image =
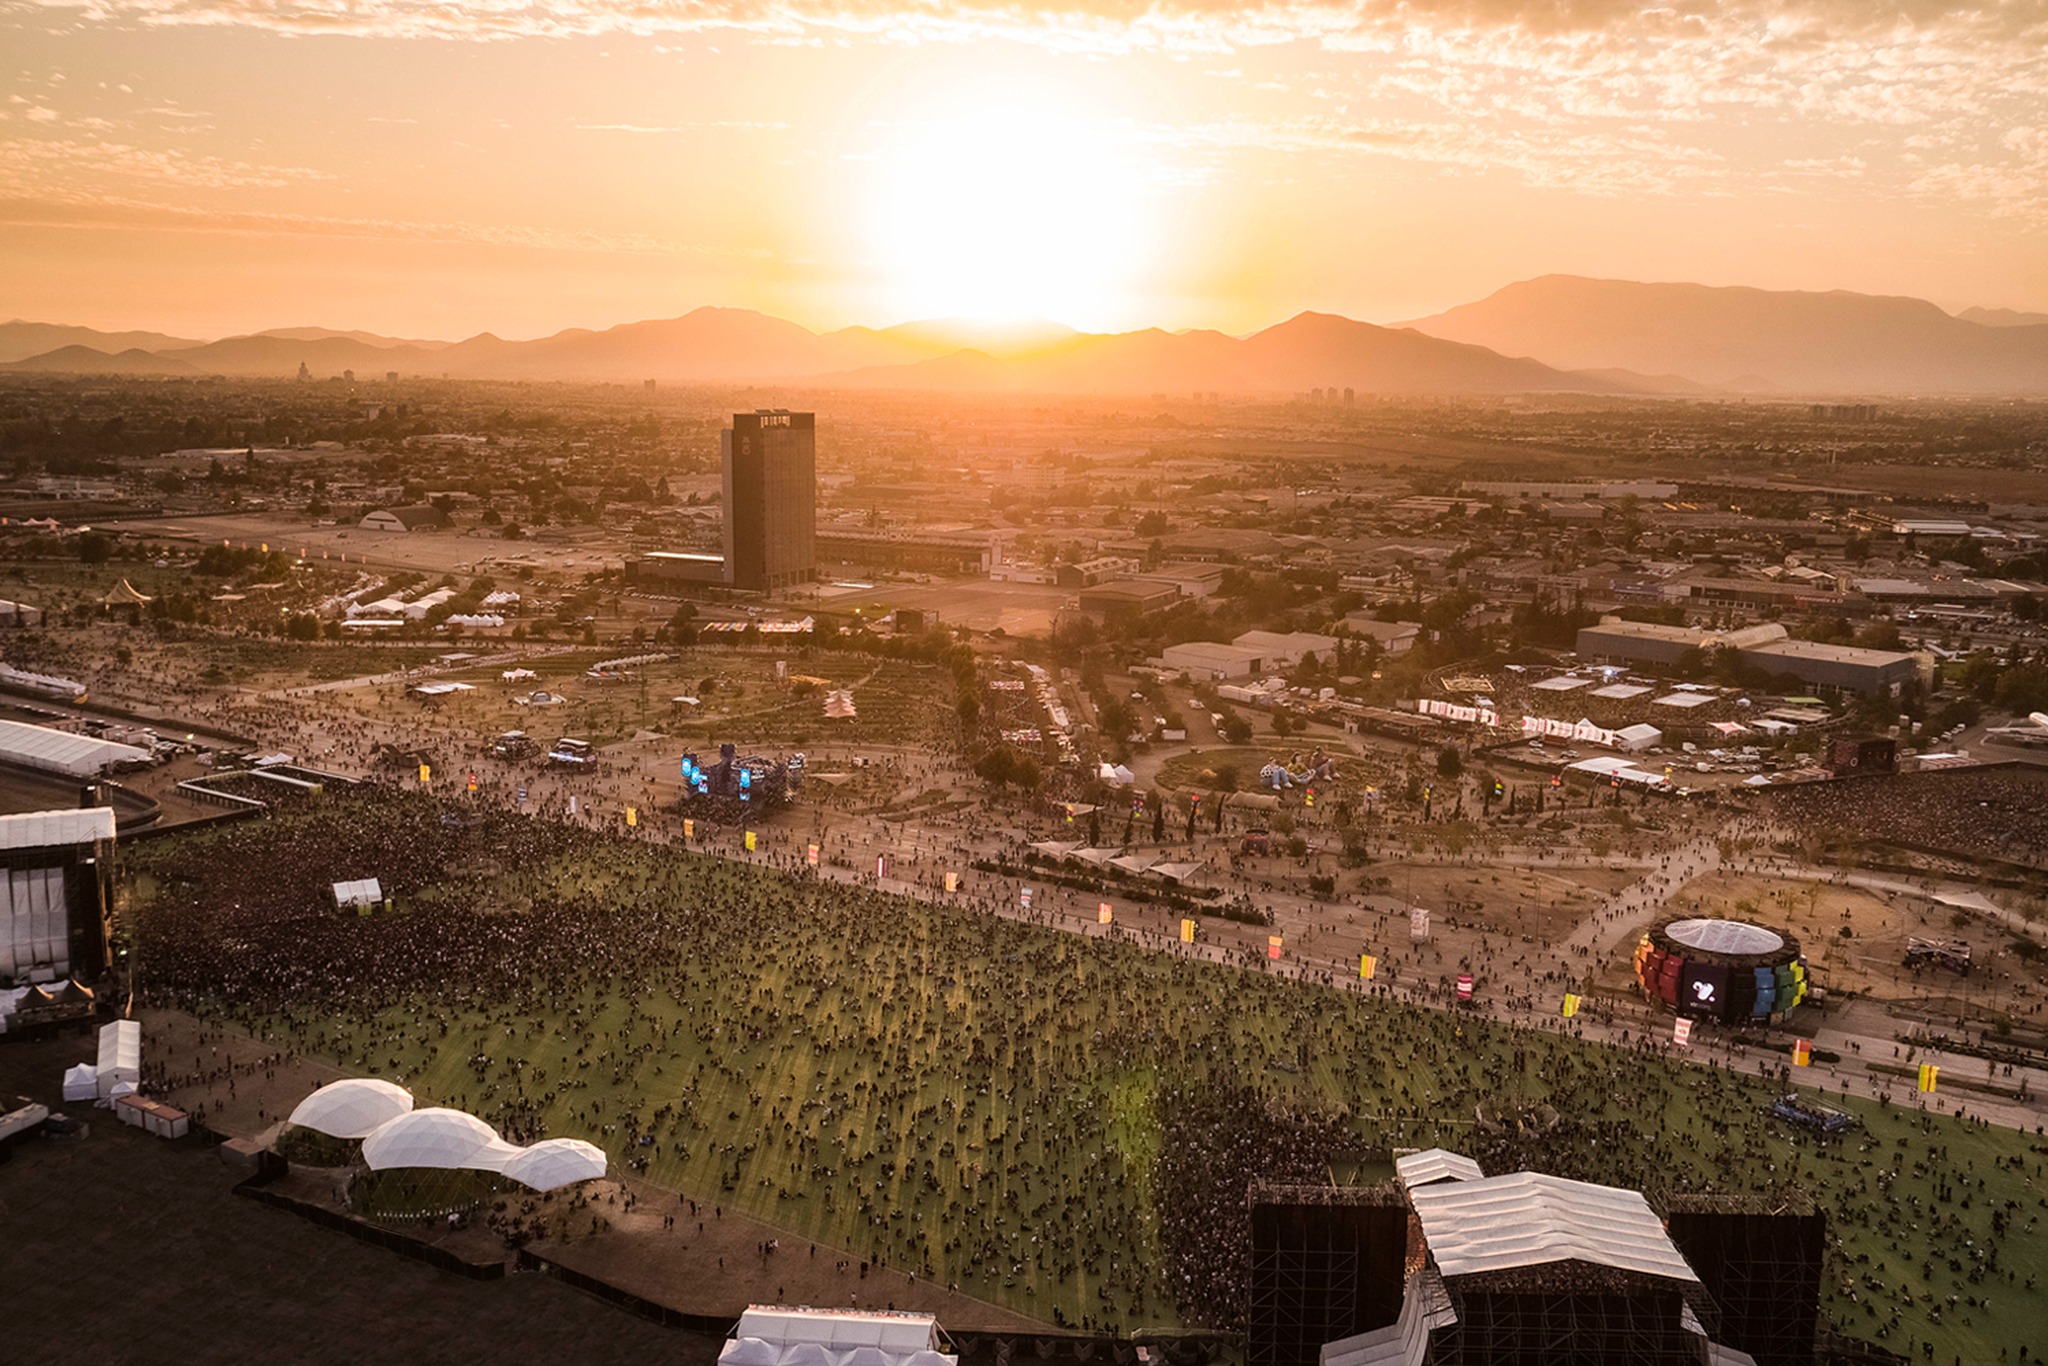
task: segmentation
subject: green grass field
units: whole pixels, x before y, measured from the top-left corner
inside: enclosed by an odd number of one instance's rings
[[[1168,1095],[1250,1085],[1294,1110],[1336,1115],[1369,1147],[1435,1145],[1490,1155],[1472,1117],[1479,1099],[1551,1101],[1567,1122],[1530,1160],[1562,1174],[1663,1191],[1807,1189],[1835,1222],[1827,1307],[1849,1332],[1976,1362],[2048,1337],[2048,1298],[2029,1292],[2047,1246],[2036,1221],[2043,1149],[2020,1135],[1858,1103],[1868,1132],[1827,1148],[1791,1135],[1758,1113],[1774,1090],[1751,1077],[1380,1002],[876,892],[790,880],[768,870],[506,818],[482,830],[447,830],[429,798],[377,796],[211,832],[139,845],[127,862],[154,890],[134,907],[145,995],[238,1019],[278,1041],[411,1086],[424,1100],[469,1108],[517,1137],[587,1137],[656,1181],[1038,1316],[1134,1328],[1201,1316],[1170,1296],[1156,1238],[1166,1192],[1153,1180]],[[326,881],[379,870],[408,912],[339,918],[316,909]],[[484,856],[503,873],[443,876]]]

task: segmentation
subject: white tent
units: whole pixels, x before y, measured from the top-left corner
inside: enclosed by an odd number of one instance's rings
[[[1105,761],[1099,765],[1098,774],[1101,781],[1117,786],[1128,786],[1133,782],[1135,774],[1126,766]]]
[[[753,1305],[746,1310],[720,1355],[720,1366],[957,1366],[958,1357],[942,1352],[933,1316],[899,1311],[822,1310]]]
[[[1657,727],[1644,722],[1615,731],[1614,736],[1616,747],[1626,751],[1638,751],[1645,750],[1662,742],[1664,733]]]
[[[364,1138],[383,1125],[413,1109],[415,1103],[410,1093],[390,1082],[377,1079],[350,1078],[328,1084],[308,1095],[292,1112],[289,1123],[344,1140]]]
[[[601,1149],[581,1140],[559,1138],[543,1140],[526,1148],[502,1169],[506,1177],[537,1191],[548,1191],[577,1182],[605,1176],[607,1169],[607,1157]]]
[[[412,1110],[390,1120],[365,1137],[362,1157],[372,1170],[400,1168],[460,1169],[501,1141],[495,1130],[478,1118],[463,1112],[439,1107]]]
[[[348,908],[380,904],[384,898],[379,880],[374,878],[334,882],[332,892],[337,907]]]
[[[62,1093],[64,1101],[92,1100],[98,1096],[96,1068],[91,1064],[78,1064],[66,1070],[63,1076]]]
[[[719,1366],[778,1366],[782,1354],[779,1348],[757,1337],[743,1337],[729,1340],[721,1351],[719,1358]]]
[[[100,1032],[96,1078],[99,1095],[102,1099],[113,1099],[116,1083],[139,1084],[141,1040],[141,1028],[139,1022],[131,1020],[117,1020],[103,1026]]]
[[[461,1165],[466,1169],[496,1172],[502,1172],[526,1150],[501,1138],[494,1138],[492,1142],[471,1154]]]

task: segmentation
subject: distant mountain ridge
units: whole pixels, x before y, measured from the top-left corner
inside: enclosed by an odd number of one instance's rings
[[[1042,321],[1001,324],[938,320],[822,332],[751,310],[705,306],[683,315],[515,341],[484,333],[456,342],[409,340],[317,327],[281,328],[208,342],[17,322],[0,326],[0,371],[113,375],[219,375],[325,379],[353,371],[365,383],[385,375],[578,382],[801,383],[948,392],[1263,393],[1350,389],[1359,394],[1482,394],[1568,392],[1614,395],[1813,394],[2048,394],[2048,325],[1979,309],[1987,321],[1955,316],[1919,299],[1548,276],[1513,284],[1485,298],[1412,323],[1383,326],[1311,311],[1241,338],[1210,330],[1085,333]],[[38,338],[58,342],[46,350],[17,354]]]
[[[1684,284],[1655,284],[1554,275],[1511,284],[1484,299],[1404,324],[1432,336],[1481,345],[1577,371],[1618,367],[1637,372],[1679,374],[1705,385],[1741,388],[1759,379],[1782,392],[1878,394],[2035,394],[2048,392],[2048,325],[1993,326],[1953,316],[1924,300],[1845,292],[1812,293]]]
[[[1484,349],[1321,313],[1307,313],[1243,339],[1208,330],[1088,334],[1043,321],[1003,324],[940,320],[819,333],[752,310],[706,307],[676,318],[622,324],[602,331],[575,328],[532,341],[507,341],[486,332],[459,342],[425,344],[321,328],[288,328],[147,352],[108,354],[77,345],[0,367],[18,372],[104,374],[211,374],[290,379],[303,364],[318,379],[351,372],[366,383],[391,373],[462,378],[634,382],[644,379],[698,383],[801,381],[869,388],[1116,393],[1175,391],[1263,392],[1350,388],[1359,393],[1655,392],[1655,382],[1605,376],[1577,376]]]
[[[134,349],[155,351],[195,346],[200,342],[149,331],[107,332],[87,327],[39,323],[16,319],[0,324],[0,363],[18,362],[72,346],[81,346],[108,354]]]

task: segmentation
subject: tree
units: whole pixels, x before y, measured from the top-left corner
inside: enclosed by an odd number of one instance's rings
[[[1462,757],[1454,747],[1446,746],[1439,750],[1436,762],[1436,771],[1439,777],[1448,780],[1455,780],[1462,775],[1464,767]]]
[[[79,537],[77,548],[78,559],[84,564],[93,565],[105,564],[111,559],[114,545],[112,537],[96,532],[87,532]]]
[[[1017,757],[1008,747],[996,747],[985,754],[973,765],[976,775],[1000,790],[1018,780]]]
[[[1223,734],[1226,741],[1234,745],[1244,745],[1252,739],[1253,729],[1250,722],[1240,714],[1232,713],[1225,718],[1223,726]]]

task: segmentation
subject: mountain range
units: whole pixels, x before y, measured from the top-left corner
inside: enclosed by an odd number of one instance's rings
[[[0,371],[126,376],[232,376],[325,379],[353,370],[364,383],[399,375],[483,379],[696,383],[803,382],[838,387],[956,392],[1135,393],[1167,392],[1282,393],[1322,387],[1371,394],[1493,394],[1547,392],[1677,395],[1769,392],[1789,395],[2048,394],[2048,316],[1979,309],[1957,316],[1914,298],[1601,280],[1559,275],[1524,281],[1440,314],[1386,327],[1313,311],[1243,337],[1208,330],[1083,333],[1049,322],[995,324],[939,320],[821,332],[750,310],[705,307],[680,316],[518,341],[483,333],[455,343],[295,326],[207,342],[144,332],[113,333],[20,321],[0,324]]]

